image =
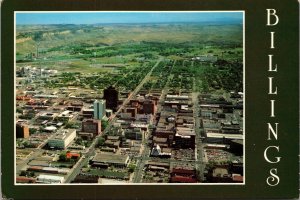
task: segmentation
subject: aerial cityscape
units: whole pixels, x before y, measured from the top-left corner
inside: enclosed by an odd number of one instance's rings
[[[15,42],[15,94],[16,98],[15,119],[15,184],[186,184],[204,184],[208,183],[223,184],[244,184],[244,178],[244,49],[243,12],[91,12],[23,13],[16,13]]]

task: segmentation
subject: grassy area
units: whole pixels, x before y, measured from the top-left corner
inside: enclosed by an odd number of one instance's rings
[[[73,162],[52,162],[51,165],[53,167],[61,167],[68,168],[72,168],[75,163]]]

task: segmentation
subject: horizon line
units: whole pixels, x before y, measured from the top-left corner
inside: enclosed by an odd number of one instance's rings
[[[130,25],[143,24],[154,24],[152,25],[159,24],[199,24],[203,23],[210,24],[217,24],[226,23],[230,25],[231,24],[241,24],[243,23],[239,21],[241,20],[236,19],[232,20],[226,19],[222,20],[214,21],[201,21],[197,22],[193,21],[179,21],[167,22],[169,21],[163,22],[122,22],[108,22],[90,23],[43,23],[34,23],[30,24],[26,23],[16,23],[16,25],[30,25],[28,26],[37,25],[105,25],[124,24]]]

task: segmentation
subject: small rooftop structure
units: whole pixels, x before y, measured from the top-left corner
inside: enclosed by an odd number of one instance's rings
[[[169,99],[183,100],[187,100],[190,98],[188,96],[184,95],[166,95],[166,98]]]
[[[49,127],[45,127],[44,130],[47,131],[51,132],[56,130],[58,129],[54,126],[47,126]]]
[[[71,118],[74,116],[70,113],[73,113],[71,111],[67,110],[65,111],[64,111],[57,116],[60,118]]]
[[[151,154],[151,156],[153,156],[165,157],[165,156],[169,157],[171,156],[171,152],[169,151],[168,151],[168,147],[167,150],[167,151],[163,152],[160,146],[158,144],[152,149]]]

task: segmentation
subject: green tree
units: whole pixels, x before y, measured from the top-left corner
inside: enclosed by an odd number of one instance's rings
[[[37,129],[35,128],[29,128],[29,131],[30,135],[35,134],[37,131]]]
[[[101,122],[101,129],[102,131],[105,130],[108,125],[108,121],[102,119]]]
[[[103,146],[105,141],[106,140],[102,137],[99,137],[98,140],[97,145],[99,146]]]
[[[77,138],[76,140],[76,144],[81,145],[83,144],[83,142],[82,138]]]
[[[67,152],[62,152],[59,156],[59,160],[64,162],[65,161],[67,160],[66,153]]]
[[[22,114],[23,113],[23,109],[19,108],[17,108],[16,111],[17,113],[21,113]]]
[[[26,171],[21,171],[20,176],[27,176],[27,175]]]
[[[30,145],[31,144],[27,141],[24,141],[23,144],[25,147],[29,147]]]
[[[30,177],[34,177],[35,176],[35,172],[30,172],[29,175]]]
[[[79,124],[75,122],[68,122],[65,127],[66,128],[71,128],[75,129],[79,128]]]
[[[128,172],[133,173],[131,172],[135,172],[134,171],[136,167],[137,166],[133,164],[129,164],[128,168]]]

